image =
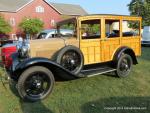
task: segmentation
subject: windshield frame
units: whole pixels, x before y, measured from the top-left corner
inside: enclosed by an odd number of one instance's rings
[[[60,27],[66,24],[70,24],[68,23],[73,24],[74,24],[73,35],[70,37],[75,37],[76,39],[78,35],[77,26],[77,18],[74,17],[74,18],[67,19],[59,22],[55,25],[58,25],[56,27],[58,35],[58,37],[61,37],[61,31],[59,30],[63,29],[65,29]],[[72,30],[70,29],[68,29],[68,30]],[[64,38],[66,38],[65,36]],[[66,30],[67,30],[67,29],[66,29]]]

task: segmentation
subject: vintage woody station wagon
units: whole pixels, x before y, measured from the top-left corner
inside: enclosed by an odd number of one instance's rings
[[[17,51],[19,52],[12,55],[13,62],[11,68],[11,77],[18,82],[18,91],[21,97],[29,100],[34,101],[45,98],[51,91],[53,87],[54,81],[54,77],[59,76],[66,79],[71,79],[90,76],[94,74],[100,74],[114,71],[120,77],[126,77],[129,73],[133,64],[138,64],[136,57],[141,55],[141,18],[139,17],[124,16],[114,15],[89,15],[87,16],[82,16],[62,21],[57,23],[57,27],[58,33],[53,35],[53,37],[46,40],[43,39],[31,40],[27,43],[23,42],[23,46]],[[69,29],[73,30],[74,34],[67,34],[63,35],[58,32],[62,28]]]

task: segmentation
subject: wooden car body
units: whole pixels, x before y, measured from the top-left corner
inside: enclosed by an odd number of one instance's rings
[[[30,43],[30,56],[33,57],[43,57],[51,59],[56,55],[59,50],[64,47],[68,45],[72,45],[77,47],[82,51],[84,58],[84,63],[85,65],[105,62],[112,61],[114,57],[114,56],[118,49],[125,46],[131,48],[134,52],[136,56],[140,56],[141,54],[141,18],[139,17],[126,16],[110,15],[91,15],[87,16],[83,16],[66,20],[62,21],[57,24],[58,29],[61,25],[65,24],[72,23],[75,25],[74,30],[76,34],[74,36],[66,37],[56,37],[46,40],[40,39],[42,40],[31,40]],[[88,23],[89,20],[89,24],[96,24],[100,27],[99,28],[100,35],[92,36],[91,36],[86,39],[82,35],[84,29],[82,25]],[[126,35],[123,34],[123,21],[136,22],[138,23],[138,33],[135,35],[132,34]],[[106,30],[108,31],[107,25],[106,24],[111,22],[118,23],[118,35],[111,37],[107,37],[106,34]],[[110,32],[114,31],[112,29],[114,28],[109,28]],[[135,29],[131,29],[131,31],[133,30]]]

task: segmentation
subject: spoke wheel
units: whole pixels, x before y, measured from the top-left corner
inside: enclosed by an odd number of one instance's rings
[[[67,80],[72,80],[77,78],[84,77],[79,75],[81,74],[79,74],[83,67],[84,63],[84,58],[82,53],[80,49],[74,46],[67,46],[63,48],[58,52],[56,62],[66,69],[67,70],[73,74],[74,75],[66,74],[59,74],[60,77]]]
[[[124,77],[128,76],[131,70],[133,62],[131,56],[126,54],[123,54],[119,60],[117,65],[117,69],[116,74],[120,77]]]
[[[28,96],[37,97],[44,95],[48,90],[50,86],[50,82],[51,82],[46,74],[42,72],[35,72],[31,73],[27,79],[24,84],[25,89],[25,93],[26,92]]]
[[[66,52],[65,52],[63,56],[62,57],[60,64],[65,68],[74,73],[75,72],[79,69],[81,64],[81,60],[80,55],[75,51],[71,50]]]
[[[24,99],[31,101],[36,101],[46,98],[51,92],[53,88],[54,84],[54,77],[51,71],[48,69],[44,67],[40,66],[34,66],[32,67],[31,67],[25,70],[21,75],[18,81],[18,91],[21,98]]]

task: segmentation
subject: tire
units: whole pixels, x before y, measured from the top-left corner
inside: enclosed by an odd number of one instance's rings
[[[133,61],[130,55],[126,54],[122,54],[120,58],[117,63],[117,68],[116,75],[120,77],[121,78],[127,77],[131,71],[133,63]]]
[[[66,69],[73,73],[76,77],[80,77],[79,74],[83,67],[84,63],[84,58],[82,53],[79,48],[72,46],[66,46],[68,47],[65,47],[62,49],[60,51],[57,55],[57,59],[56,62],[61,65]],[[67,79],[71,79],[76,78],[69,75],[67,75],[63,76],[65,75],[60,75],[62,78]]]
[[[48,69],[44,67],[40,66],[34,66],[32,67],[31,67],[25,70],[21,75],[18,81],[18,92],[20,96],[22,99],[34,102],[35,101],[41,100],[47,97],[52,91],[54,84],[54,77],[51,71]],[[46,85],[46,88],[44,88],[45,86],[43,85]]]

